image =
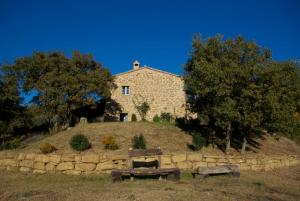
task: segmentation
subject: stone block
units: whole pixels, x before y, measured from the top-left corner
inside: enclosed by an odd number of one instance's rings
[[[35,169],[33,171],[34,174],[45,174],[47,172],[45,170]]]
[[[187,154],[187,160],[190,161],[202,161],[203,157],[202,158],[202,154],[198,153],[189,153],[191,154]]]
[[[41,170],[45,170],[45,163],[41,162],[35,162],[33,168],[36,169]]]
[[[173,162],[178,163],[178,162],[182,162],[186,160],[186,154],[176,154],[178,155],[173,155],[172,158]]]
[[[102,162],[97,164],[96,171],[100,171],[111,170],[113,167],[113,165],[111,161],[105,161],[107,162]]]
[[[21,161],[19,160],[24,160],[26,155],[24,153],[20,153],[17,157],[17,160]]]
[[[197,169],[199,167],[207,167],[207,162],[194,162],[193,165],[193,169]]]
[[[56,163],[55,163],[49,162],[51,163],[47,163],[45,167],[46,171],[50,172],[55,171]]]
[[[79,163],[81,164],[76,164],[75,166],[75,170],[86,171],[91,171],[95,170],[96,166],[96,164],[92,163]]]
[[[100,158],[98,154],[90,154],[86,155],[83,155],[81,159],[82,162],[91,163],[98,163]]]
[[[50,162],[50,157],[48,155],[40,154],[38,155],[36,155],[35,160],[35,161],[40,162],[46,163]]]
[[[20,167],[19,171],[20,170],[22,172],[31,172],[32,169],[28,167]]]
[[[0,165],[3,166],[13,166],[13,167],[17,166],[17,161],[14,159],[2,159],[4,160],[0,160],[2,161]]]
[[[217,162],[217,159],[215,158],[205,158],[205,161],[209,163],[213,163]]]
[[[216,162],[221,163],[228,163],[229,162],[227,158],[221,158],[216,160],[218,161]]]
[[[188,161],[181,161],[183,162],[178,162],[176,165],[176,167],[183,170],[187,170],[192,169],[193,165],[192,167],[192,162]]]
[[[20,161],[19,165],[20,167],[24,167],[33,168],[34,161],[30,160],[24,160]]]
[[[240,169],[243,170],[250,170],[251,169],[251,165],[245,163],[241,163],[240,165]]]
[[[26,154],[25,159],[30,160],[35,160],[36,154],[32,153],[28,153],[30,154]]]
[[[215,167],[216,165],[216,163],[210,162],[208,162],[207,165],[207,167]]]
[[[49,155],[49,160],[50,162],[58,164],[61,160],[61,155],[51,154],[53,155]]]
[[[73,170],[74,168],[74,164],[71,162],[63,162],[59,163],[56,167],[56,170],[59,171],[69,170]]]
[[[169,164],[161,164],[161,168],[175,168],[176,167],[175,164],[171,163]]]
[[[81,171],[79,170],[67,170],[62,172],[63,174],[72,175],[80,175],[81,173]]]
[[[13,159],[17,158],[17,154],[12,152],[6,152],[5,157],[7,159]]]
[[[161,155],[161,164],[171,164],[172,163],[171,159],[171,156],[169,155]]]
[[[61,161],[66,162],[74,162],[75,160],[75,155],[73,154],[65,154],[61,156]]]
[[[256,171],[260,170],[264,170],[264,166],[262,165],[252,165],[251,168],[251,170],[255,170]]]
[[[81,162],[81,156],[79,155],[75,155],[75,162]]]
[[[123,155],[112,155],[111,158],[111,160],[128,160],[128,157]]]
[[[8,171],[17,171],[20,169],[16,166],[7,166],[6,169]],[[5,171],[5,167],[3,167],[4,169]]]

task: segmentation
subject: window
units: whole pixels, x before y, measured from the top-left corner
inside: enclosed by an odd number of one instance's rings
[[[129,86],[122,86],[122,94],[127,95],[129,95]]]

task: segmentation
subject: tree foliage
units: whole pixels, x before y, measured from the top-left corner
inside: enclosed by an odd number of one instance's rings
[[[56,52],[48,53],[36,52],[31,56],[16,59],[15,64],[10,67],[18,76],[19,81],[22,85],[23,92],[33,92],[37,95],[33,99],[33,103],[38,105],[47,118],[50,126],[55,131],[64,125],[70,123],[73,111],[81,107],[95,105],[99,99],[105,99],[110,97],[110,91],[113,86],[113,79],[108,69],[104,68],[101,64],[96,62],[90,54],[84,55],[74,51],[72,58],[67,58],[62,52]]]
[[[234,39],[223,40],[221,36],[217,36],[204,40],[199,36],[195,36],[193,42],[193,49],[190,58],[184,68],[184,78],[189,102],[192,111],[197,113],[199,119],[207,119],[208,125],[214,132],[218,132],[219,136],[224,136],[226,143],[226,151],[230,149],[231,141],[233,133],[239,133],[239,137],[243,140],[243,151],[250,136],[258,130],[266,129],[270,132],[276,132],[289,133],[289,129],[294,129],[296,124],[292,127],[289,122],[298,115],[299,107],[299,69],[296,64],[289,62],[280,63],[272,60],[270,50],[262,48],[254,42],[249,42],[239,36]]]

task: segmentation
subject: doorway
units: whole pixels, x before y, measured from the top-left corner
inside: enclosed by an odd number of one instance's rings
[[[123,122],[127,122],[128,120],[128,113],[121,113],[120,116],[120,121]]]

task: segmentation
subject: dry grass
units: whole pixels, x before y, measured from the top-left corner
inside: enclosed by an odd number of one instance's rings
[[[27,143],[26,147],[22,149],[22,151],[39,152],[38,148],[40,144],[47,142],[52,144],[58,149],[58,153],[65,152],[69,153],[74,151],[69,147],[69,140],[73,135],[78,133],[82,133],[87,136],[92,144],[92,148],[86,152],[93,152],[97,153],[106,152],[112,152],[104,149],[104,145],[102,143],[102,138],[106,136],[111,135],[115,137],[120,148],[112,153],[123,154],[127,154],[128,149],[131,147],[131,138],[135,135],[142,133],[144,135],[147,142],[147,148],[160,147],[163,149],[165,153],[172,152],[188,151],[186,144],[191,142],[191,136],[185,134],[178,128],[171,125],[167,125],[157,124],[145,122],[129,122],[125,123],[117,122],[106,122],[104,123],[95,123],[87,124],[84,128],[78,126],[69,130],[58,133],[53,135],[49,135],[41,139],[37,139],[31,142]]]
[[[121,122],[107,122],[103,123],[95,123],[87,124],[84,128],[78,126],[69,130],[61,132],[56,134],[36,137],[29,140],[24,148],[18,150],[16,151],[40,153],[39,145],[46,143],[50,143],[58,149],[56,153],[73,153],[69,145],[69,141],[72,136],[78,133],[82,133],[86,135],[92,144],[92,149],[85,151],[86,152],[100,153],[105,152],[119,154],[127,154],[128,149],[131,147],[131,138],[135,135],[143,133],[147,142],[147,148],[161,147],[164,153],[173,153],[187,151],[191,151],[187,148],[187,144],[192,142],[191,136],[181,130],[181,129],[169,124],[162,124],[146,122],[129,122],[125,123]],[[286,138],[281,138],[277,140],[270,136],[266,135],[261,138],[254,141],[255,143],[250,147],[252,151],[248,151],[247,155],[260,154],[272,155],[295,154],[300,155],[300,146],[297,145],[292,141]],[[102,141],[103,137],[109,135],[115,136],[120,149],[112,151],[110,150],[105,150]],[[222,150],[209,148],[205,147],[200,152],[207,154],[223,154]],[[234,150],[230,153],[234,155],[239,155],[238,150]]]
[[[160,181],[151,179],[143,180],[136,180],[133,182],[127,181],[120,183],[112,183],[109,175],[95,176],[97,175],[81,176],[53,175],[37,175],[29,174],[0,172],[0,200],[14,201],[15,200],[30,200],[35,201],[54,200],[74,201],[81,200],[85,201],[102,200],[110,201],[119,200],[137,200],[141,201],[155,200],[159,201],[164,200],[168,201],[205,200],[225,200],[250,201],[254,200],[263,201],[267,200],[271,201],[295,201],[300,200],[300,166],[287,168],[266,172],[252,172],[248,171],[242,172],[240,178],[233,178],[225,176],[221,176],[211,177],[204,180],[195,180],[187,173],[183,174],[181,181],[177,182],[167,181]]]

